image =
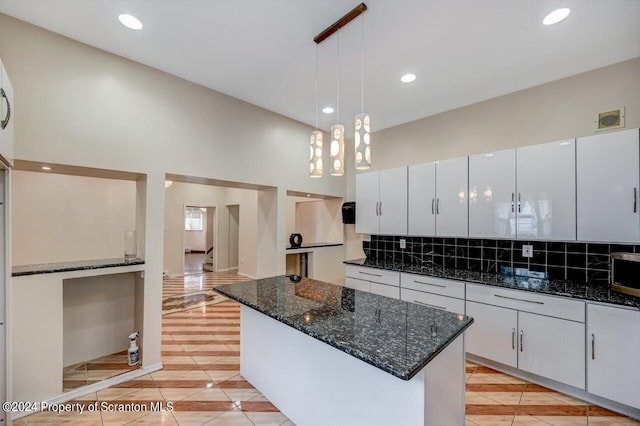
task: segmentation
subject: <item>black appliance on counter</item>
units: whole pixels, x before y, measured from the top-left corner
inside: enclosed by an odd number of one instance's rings
[[[355,202],[347,202],[342,204],[342,218],[343,224],[354,224],[356,223],[355,208],[356,210]]]
[[[640,296],[640,254],[636,253],[611,253],[611,289],[620,292],[636,296]]]
[[[294,248],[301,247],[303,238],[301,234],[297,233],[294,233],[290,235],[289,241],[292,248]]]

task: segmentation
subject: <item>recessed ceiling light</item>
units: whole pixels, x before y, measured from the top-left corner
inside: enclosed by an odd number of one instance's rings
[[[569,8],[562,8],[555,10],[548,14],[542,21],[544,25],[552,25],[558,23],[567,18],[571,11]]]
[[[334,112],[334,109],[332,107],[328,106],[322,109],[322,112],[326,114],[330,114]]]
[[[405,83],[409,83],[414,81],[416,79],[416,75],[415,74],[407,73],[401,77],[401,81]]]
[[[140,20],[133,16],[128,14],[120,14],[118,17],[119,21],[125,26],[131,29],[135,30],[139,30],[143,28],[143,26]]]
[[[51,169],[51,167],[47,166],[41,166],[41,169],[45,171],[50,171]]]

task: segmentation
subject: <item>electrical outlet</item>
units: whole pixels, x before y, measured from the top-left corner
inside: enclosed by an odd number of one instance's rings
[[[406,239],[401,239],[399,240],[400,248],[402,249],[406,249]]]
[[[523,245],[522,248],[522,256],[528,258],[532,258],[533,256],[533,246],[531,245]]]

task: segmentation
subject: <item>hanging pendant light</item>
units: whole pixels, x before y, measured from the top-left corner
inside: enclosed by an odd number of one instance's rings
[[[337,123],[331,127],[330,159],[330,174],[333,176],[344,176],[344,126],[339,123],[339,90],[340,58],[340,46],[339,31],[337,31],[337,81],[336,119]]]
[[[370,115],[364,112],[362,112],[355,116],[355,130],[354,141],[355,163],[355,168],[358,170],[368,170],[371,166],[371,138]],[[364,15],[361,19],[362,23],[361,61],[361,82],[362,86],[361,91],[361,111],[364,111]]]
[[[309,176],[313,178],[320,178],[323,174],[323,162],[322,158],[323,142],[323,133],[318,130],[318,46],[316,43],[316,81],[315,104],[315,130],[311,132],[310,141],[310,153]]]

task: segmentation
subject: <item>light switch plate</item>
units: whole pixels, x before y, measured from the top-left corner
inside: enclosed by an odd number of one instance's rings
[[[406,249],[406,239],[401,239],[399,240],[400,248],[402,249]]]
[[[533,256],[533,246],[531,245],[523,245],[522,248],[522,256],[528,258],[532,258]]]

